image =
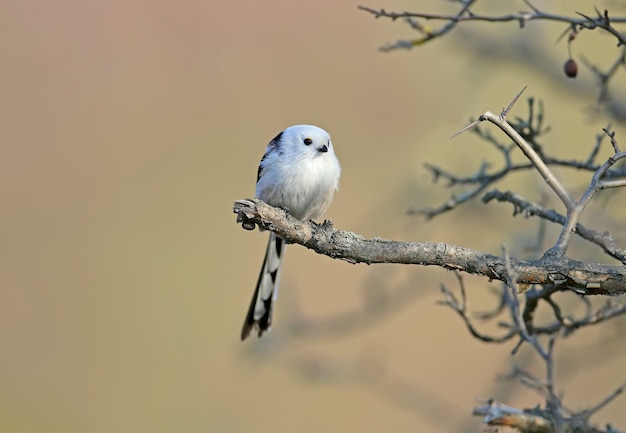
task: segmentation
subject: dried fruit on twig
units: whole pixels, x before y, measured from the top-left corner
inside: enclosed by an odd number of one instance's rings
[[[576,61],[570,58],[565,62],[564,67],[564,72],[567,77],[571,78],[575,78],[577,75],[577,65]]]

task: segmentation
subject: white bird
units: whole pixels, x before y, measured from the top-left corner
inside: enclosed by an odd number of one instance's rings
[[[292,216],[303,221],[318,219],[324,214],[331,202],[338,185],[341,168],[334,151],[330,136],[324,129],[310,125],[296,125],[287,128],[271,140],[259,165],[255,196],[270,205],[283,208]],[[273,304],[277,297],[280,271],[285,251],[285,242],[272,231],[269,238],[264,261],[245,321],[241,333],[241,339],[245,340],[255,327],[259,337],[271,328]]]

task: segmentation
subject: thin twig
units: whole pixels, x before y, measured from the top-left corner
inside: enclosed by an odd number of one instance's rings
[[[626,45],[626,37],[614,28],[612,24],[626,22],[626,17],[611,17],[610,21],[600,14],[596,19],[578,12],[579,18],[543,12],[535,7],[531,7],[532,12],[524,12],[501,15],[490,15],[470,13],[469,8],[473,2],[465,1],[460,11],[455,14],[439,14],[415,12],[389,12],[383,9],[375,9],[364,6],[358,6],[359,9],[372,14],[376,18],[386,17],[395,21],[400,18],[405,20],[419,18],[429,20],[447,21],[445,28],[438,31],[429,30],[423,38],[418,40],[402,40],[381,48],[384,52],[399,48],[410,48],[421,44],[437,36],[441,36],[449,32],[456,24],[464,22],[482,22],[499,23],[516,22],[523,28],[527,22],[541,20],[565,23],[570,27],[591,30],[598,28],[603,29],[615,37],[619,44]]]

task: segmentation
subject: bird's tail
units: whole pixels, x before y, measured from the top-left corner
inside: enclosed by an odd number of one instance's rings
[[[241,340],[244,341],[255,327],[258,331],[259,337],[271,327],[273,304],[277,296],[281,265],[283,260],[285,247],[284,241],[273,233],[270,233],[269,239],[263,264],[253,296],[243,326],[241,333]]]

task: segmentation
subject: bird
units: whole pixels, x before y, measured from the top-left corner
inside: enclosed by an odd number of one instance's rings
[[[329,133],[317,126],[303,124],[291,126],[285,129],[270,141],[258,167],[255,197],[274,207],[280,207],[300,221],[318,220],[326,212],[338,187],[341,170]],[[241,332],[241,341],[245,340],[254,329],[260,337],[271,328],[274,303],[277,297],[280,274],[285,252],[285,241],[274,233],[270,232],[264,260],[247,314]]]

